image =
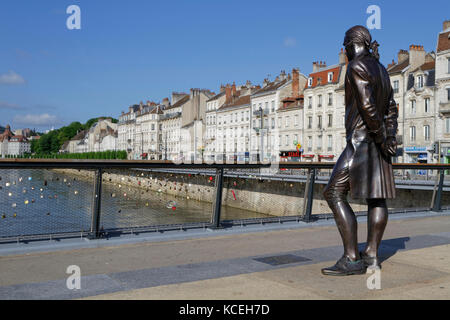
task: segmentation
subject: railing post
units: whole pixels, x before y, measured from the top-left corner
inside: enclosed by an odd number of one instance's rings
[[[221,211],[222,202],[223,184],[223,172],[224,170],[222,166],[221,168],[217,169],[216,173],[215,186],[215,201],[213,204],[213,213],[212,211],[213,216],[212,223],[209,228],[212,229],[218,229],[222,228],[221,223],[220,225]]]
[[[309,169],[305,195],[306,207],[304,205],[303,220],[305,222],[311,222],[312,220],[312,209],[313,201],[314,189],[316,174],[316,169],[312,168],[313,169]]]
[[[444,170],[440,170],[440,173],[439,184],[434,204],[432,211],[437,211],[435,212],[441,211],[441,204],[443,187],[445,175],[443,174],[445,173]]]
[[[102,189],[102,169],[97,169],[95,173],[94,184],[95,182],[93,197],[93,205],[91,221],[91,227],[88,239],[97,239],[101,237],[100,226],[101,201]]]

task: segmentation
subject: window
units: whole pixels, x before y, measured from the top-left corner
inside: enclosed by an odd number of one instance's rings
[[[450,133],[450,118],[445,118],[445,133]]]
[[[273,99],[271,102],[271,112],[275,112],[275,102]]]
[[[317,150],[320,150],[318,151],[322,150],[322,135],[320,135],[318,136],[317,145]]]
[[[332,114],[328,114],[328,127],[332,127],[333,123],[333,116]]]
[[[333,95],[332,93],[328,93],[328,105],[331,106],[333,102]]]
[[[333,137],[332,135],[328,135],[328,151],[332,151],[333,147]]]
[[[312,85],[313,80],[310,76],[310,78],[308,78],[308,87],[311,87]]]
[[[449,61],[447,61],[448,63],[448,73],[450,73],[450,58],[446,59]]]
[[[272,118],[271,121],[271,128],[274,129],[275,127],[275,118]]]
[[[285,135],[285,146],[288,146],[289,144],[289,135]]]
[[[298,139],[298,135],[296,133],[294,136],[294,141],[297,145],[299,143]]]
[[[290,123],[289,125],[289,119],[288,115],[285,119],[285,126],[288,127],[289,127]]]
[[[318,98],[318,107],[321,107],[322,105],[322,95],[319,95]]]
[[[328,81],[329,83],[333,81],[333,72],[329,72],[328,75]]]
[[[416,138],[416,130],[415,126],[411,126],[413,127],[410,127],[410,142],[415,142]]]
[[[423,75],[419,75],[417,78],[417,86],[418,88],[422,88],[423,86]]]
[[[312,97],[309,97],[309,101],[308,108],[311,109],[312,107]]]
[[[425,141],[429,141],[430,139],[430,126],[428,125],[424,125],[424,137]]]
[[[447,100],[450,101],[450,88],[447,88]]]
[[[424,101],[424,112],[427,113],[430,111],[430,98],[425,98]]]
[[[322,116],[318,116],[318,129],[322,129]]]
[[[308,117],[308,129],[312,129],[312,117]]]
[[[415,100],[411,100],[411,114],[414,114],[412,115],[416,114],[416,102]]]
[[[312,151],[312,136],[308,136],[308,151]]]
[[[399,91],[399,82],[400,81],[396,80],[393,82],[393,89],[394,93],[398,93]]]
[[[294,118],[294,126],[298,126],[298,115],[295,115]]]
[[[278,117],[278,128],[281,128],[281,117]]]

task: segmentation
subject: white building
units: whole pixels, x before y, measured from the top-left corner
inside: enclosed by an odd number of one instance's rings
[[[217,121],[215,147],[217,161],[246,161],[250,160],[250,134],[251,126],[250,122],[251,98],[252,93],[260,88],[253,86],[248,81],[245,86],[241,86],[238,91],[235,84],[226,86],[225,91],[225,102],[217,109],[216,116]]]
[[[450,163],[450,20],[448,20],[443,22],[443,30],[438,35],[436,54],[436,74],[435,78],[436,84],[436,102],[440,117],[437,129],[437,140],[441,142],[442,147],[442,151],[444,154],[443,162]]]
[[[252,107],[251,114],[251,152],[252,160],[257,160],[259,154],[263,153],[263,159],[277,160],[280,155],[279,150],[295,150],[294,140],[298,141],[300,139],[301,125],[301,110],[298,108],[292,108],[291,102],[295,102],[301,97],[306,81],[306,76],[300,74],[298,69],[293,69],[292,76],[282,71],[278,77],[272,82],[267,79],[264,80],[262,88],[253,93],[251,97],[251,103]],[[291,108],[286,108],[288,104]],[[283,101],[286,99],[290,101]]]
[[[31,153],[31,143],[25,136],[21,135],[13,135],[13,134],[9,125],[7,125],[4,132],[0,136],[0,155],[3,159],[6,156],[12,156],[14,157],[21,156],[27,153]]]
[[[345,98],[344,84],[346,69],[346,58],[342,49],[339,55],[339,62],[337,65],[327,66],[325,62],[313,62],[313,72],[309,75],[304,92],[304,108],[302,142],[304,153],[303,158],[316,161],[336,161],[338,156],[342,153],[346,145],[345,128]]]

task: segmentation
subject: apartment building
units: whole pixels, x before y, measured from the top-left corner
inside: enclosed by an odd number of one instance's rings
[[[306,80],[306,76],[300,73],[298,69],[293,69],[292,76],[283,71],[271,82],[267,79],[264,80],[261,88],[251,95],[251,142],[250,146],[251,150],[251,157],[253,161],[258,159],[265,160],[277,160],[280,156],[280,150],[294,150],[293,142],[299,140],[301,128],[301,112],[295,108],[283,109],[287,104],[282,100],[289,99],[294,101],[302,95]],[[283,110],[279,114],[278,110]]]
[[[435,77],[436,87],[436,104],[439,111],[439,119],[437,129],[437,140],[441,142],[443,157],[442,162],[450,163],[450,20],[448,20],[443,22],[443,30],[438,35],[436,54],[436,73]]]
[[[182,115],[183,107],[189,103],[189,95],[185,93],[179,93],[175,92],[172,93],[171,104],[163,110],[163,115],[160,116],[160,134],[162,158],[164,160],[178,160],[181,155],[181,137]]]
[[[336,161],[338,156],[342,153],[346,145],[345,128],[345,96],[344,85],[347,62],[345,54],[341,48],[339,55],[339,61],[337,65],[327,66],[325,62],[313,62],[313,71],[309,76],[303,93],[304,97],[302,143],[304,152],[303,157],[308,160],[321,161]]]
[[[180,160],[186,162],[201,161],[205,150],[205,144],[203,139],[206,128],[205,122],[206,118],[206,109],[207,101],[216,94],[207,89],[197,89],[191,89],[188,97],[188,101],[182,106],[181,125],[181,139]]]
[[[25,154],[31,152],[31,144],[29,140],[25,136],[21,135],[15,135],[13,134],[9,125],[6,125],[4,132],[0,136],[0,156],[4,158],[6,156],[21,156]]]
[[[436,95],[435,78],[435,52],[426,53],[423,46],[419,45],[410,45],[409,51],[401,49],[398,54],[398,62],[390,64],[387,69],[391,78],[391,82],[394,92],[394,98],[399,109],[399,126],[397,139],[400,147],[396,161],[412,163],[430,163],[438,161],[436,156],[435,158],[431,147],[437,137],[437,132],[439,117],[435,99]]]
[[[221,85],[220,93],[219,93],[206,101],[206,107],[205,118],[206,116],[205,125],[204,148],[205,150],[203,155],[205,160],[211,161],[215,161],[216,151],[217,127],[217,110],[225,103],[226,97],[225,86]]]
[[[248,80],[246,85],[241,85],[238,91],[234,82],[232,86],[227,85],[225,89],[225,102],[217,109],[216,116],[217,121],[216,130],[216,140],[215,148],[217,161],[250,161],[250,114],[251,94],[261,87],[253,86]]]
[[[137,149],[135,150],[136,146],[135,142],[136,134],[136,120],[137,112],[139,111],[140,105],[133,105],[129,107],[129,108],[127,113],[123,112],[119,117],[118,128],[118,146],[119,150],[126,150],[128,154],[128,159],[138,159]]]
[[[140,159],[159,160],[162,158],[160,141],[159,136],[160,131],[159,120],[160,117],[163,113],[164,105],[153,102],[147,102],[147,105],[141,107],[136,116],[135,145],[135,151]]]

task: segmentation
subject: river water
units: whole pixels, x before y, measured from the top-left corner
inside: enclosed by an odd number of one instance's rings
[[[13,237],[23,235],[32,235],[87,231],[90,229],[93,200],[94,185],[92,180],[55,172],[51,170],[0,170],[0,237]],[[184,199],[153,191],[104,183],[102,193],[100,226],[105,230],[136,227],[185,223],[211,223],[212,204],[200,201]],[[264,214],[228,207],[222,207],[222,216],[223,220],[268,217]]]

